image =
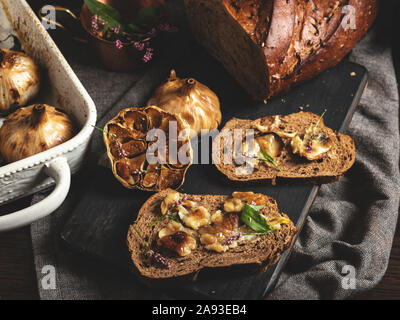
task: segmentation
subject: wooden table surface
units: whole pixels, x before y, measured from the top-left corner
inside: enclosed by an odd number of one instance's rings
[[[25,227],[14,231],[0,234],[0,299],[38,299],[36,277],[34,269],[32,247],[29,227]],[[381,282],[373,289],[356,298],[361,299],[400,299],[400,219],[397,226],[392,248],[389,265],[386,273]],[[17,210],[19,208],[23,208],[29,205],[31,199],[24,199],[6,206],[0,207],[0,215]],[[393,53],[398,83],[400,78],[400,43],[397,41],[397,37],[393,37]]]

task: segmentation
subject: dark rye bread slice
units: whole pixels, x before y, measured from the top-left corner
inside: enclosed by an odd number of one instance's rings
[[[336,132],[324,125],[323,119],[321,119],[318,125],[318,132],[322,132],[328,134],[334,144],[323,159],[310,161],[297,155],[292,153],[289,144],[285,144],[284,148],[279,156],[274,157],[281,171],[277,170],[273,165],[263,162],[258,164],[254,169],[253,173],[245,175],[238,175],[236,172],[237,165],[233,164],[224,164],[223,159],[224,145],[222,136],[225,129],[237,129],[244,130],[253,128],[252,124],[254,121],[234,118],[227,122],[221,132],[215,139],[213,145],[213,160],[218,170],[226,176],[229,180],[247,182],[270,182],[275,183],[275,179],[296,180],[300,182],[319,184],[335,182],[349,170],[354,163],[355,159],[355,145],[353,140],[350,136]],[[286,133],[293,133],[304,134],[307,128],[316,125],[321,116],[308,112],[300,112],[283,116],[279,116],[281,122],[274,130],[282,131]],[[262,125],[265,126],[272,124],[274,120],[274,116],[270,116],[255,120]],[[217,139],[220,139],[219,151],[215,148],[218,148]],[[255,136],[259,132],[255,129]]]
[[[282,225],[280,229],[274,231],[268,235],[258,236],[253,240],[246,240],[239,242],[238,246],[222,253],[206,250],[197,239],[197,248],[189,255],[182,257],[173,252],[158,246],[158,232],[169,223],[169,219],[165,218],[153,227],[151,227],[153,221],[161,216],[160,205],[164,198],[173,190],[169,189],[155,194],[146,201],[139,211],[135,225],[137,229],[148,243],[150,248],[160,253],[171,262],[171,267],[168,269],[157,263],[146,255],[146,248],[131,225],[127,236],[127,243],[134,268],[141,276],[148,279],[189,278],[196,275],[203,269],[229,267],[239,265],[257,267],[257,271],[265,271],[267,267],[277,262],[283,251],[289,248],[297,229],[292,222]],[[189,199],[197,202],[208,209],[210,213],[223,208],[223,203],[230,196],[218,195],[188,195]],[[288,217],[284,214],[280,214],[275,200],[268,196],[263,213],[268,212],[267,216],[276,217],[281,216]]]

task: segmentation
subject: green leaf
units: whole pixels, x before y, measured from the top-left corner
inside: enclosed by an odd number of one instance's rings
[[[158,11],[155,7],[149,6],[148,7],[144,7],[139,10],[137,14],[133,20],[131,24],[132,24],[138,27],[147,27],[151,26],[155,23],[158,16]]]
[[[107,16],[114,20],[121,21],[121,17],[118,11],[112,7],[97,1],[98,0],[84,0],[85,3],[92,14],[100,16]]]
[[[258,211],[265,207],[265,205],[252,205],[246,204],[249,206],[253,209],[257,211]]]
[[[136,25],[132,23],[131,23],[127,25],[127,29],[132,32],[135,33],[145,33],[145,29],[141,28]]]
[[[178,217],[175,216],[170,214],[167,214],[167,217],[172,220],[178,223],[182,223],[181,222]]]
[[[269,225],[264,217],[255,209],[261,207],[259,206],[254,206],[247,204],[245,204],[241,214],[241,221],[244,223],[253,230],[258,233],[266,234],[272,232],[274,229]]]
[[[313,128],[313,134],[315,134],[315,131],[319,124],[321,120],[324,116],[327,111],[327,109],[325,109],[323,113],[321,115],[317,122]]]
[[[103,37],[110,28],[115,28],[119,26],[123,27],[122,19],[118,11],[112,7],[99,2],[95,0],[84,0],[84,1],[88,8],[91,13],[98,16],[98,18],[106,23],[103,29]]]
[[[154,220],[150,227],[152,227],[162,220],[166,217],[167,217],[172,220],[178,223],[182,223],[181,222],[178,217],[175,216],[171,214],[165,214],[167,215],[163,215]]]
[[[145,246],[147,250],[150,250],[150,247],[149,247],[147,242],[144,239],[140,233],[135,226],[136,225],[132,225],[133,228],[141,240]]]
[[[263,158],[258,158],[259,160],[268,162],[274,165],[274,166],[277,170],[281,171],[281,170],[274,160],[273,157],[268,154],[268,153],[261,149],[260,151],[263,156]]]

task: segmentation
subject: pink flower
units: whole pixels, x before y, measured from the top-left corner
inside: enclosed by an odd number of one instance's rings
[[[98,16],[97,15],[93,15],[95,16],[92,16],[91,20],[91,24],[92,30],[93,32],[97,32],[99,28],[98,20]]]
[[[226,241],[226,245],[231,245],[233,242],[238,240],[243,236],[241,232],[238,232],[240,233],[234,236],[232,236]]]
[[[115,41],[115,45],[117,48],[121,50],[123,48],[123,44],[119,39]]]
[[[158,29],[161,31],[170,32],[177,32],[178,30],[178,28],[167,23],[163,23],[163,24],[158,25]]]
[[[147,48],[146,51],[145,55],[143,56],[142,61],[146,63],[150,61],[152,59],[153,55],[153,49],[151,48]]]
[[[115,34],[119,34],[120,32],[120,25],[117,26],[117,27],[113,29],[113,31]]]
[[[156,261],[164,266],[165,268],[169,269],[171,266],[171,262],[166,258],[161,255],[162,254],[157,253],[150,249],[147,253],[149,257],[153,257],[155,261]]]
[[[143,51],[145,47],[144,43],[140,42],[133,41],[132,43],[135,48],[139,51]]]
[[[156,28],[153,28],[146,34],[150,37],[155,37],[157,35],[157,31]]]

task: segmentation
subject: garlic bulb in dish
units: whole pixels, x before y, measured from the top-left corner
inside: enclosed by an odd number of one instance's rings
[[[58,145],[72,138],[75,132],[75,128],[70,117],[64,113],[51,106],[43,104],[38,104],[21,108],[10,114],[5,120],[0,130],[0,151],[4,159],[8,162],[14,162],[41,152]]]
[[[175,71],[171,70],[170,76],[165,83],[160,86],[156,89],[152,98],[148,101],[147,106],[151,105],[156,106],[170,113],[178,114],[187,124],[192,130],[191,137],[201,134],[201,130],[206,129],[210,130],[218,128],[222,119],[219,100],[216,94],[206,86],[192,78],[184,79],[177,78]]]
[[[23,53],[0,48],[0,113],[6,113],[14,109],[25,105],[38,94],[40,86],[40,75],[39,68],[32,59]]]

